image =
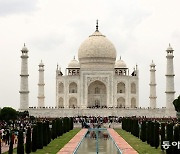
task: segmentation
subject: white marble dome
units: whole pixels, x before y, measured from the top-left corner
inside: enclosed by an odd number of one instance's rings
[[[115,68],[127,68],[127,66],[125,62],[123,60],[119,59],[120,60],[116,61],[115,66]]]
[[[78,53],[78,56],[80,63],[82,59],[87,59],[100,58],[107,59],[105,58],[112,59],[115,61],[116,57],[116,50],[113,44],[103,35],[98,31],[96,31],[86,39],[80,46]]]
[[[74,58],[75,59],[71,60],[69,64],[68,63],[68,68],[80,68],[80,65],[78,61]]]

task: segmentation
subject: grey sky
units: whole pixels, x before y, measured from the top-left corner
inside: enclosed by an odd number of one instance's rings
[[[70,61],[75,55],[77,59],[78,49],[81,43],[90,35],[95,31],[95,27],[96,19],[99,19],[99,30],[115,45],[117,52],[117,60],[121,56],[131,71],[137,63],[140,74],[139,80],[140,92],[140,106],[149,106],[149,66],[153,58],[156,65],[157,95],[157,107],[165,106],[165,92],[166,52],[165,52],[170,42],[174,50],[174,60],[175,82],[176,98],[180,92],[178,88],[180,85],[180,73],[178,69],[180,65],[180,54],[178,54],[180,50],[180,0],[151,0],[151,1],[137,0],[52,0],[0,0],[0,72],[0,107],[7,106],[11,106],[17,109],[19,108],[20,71],[21,58],[20,60],[21,52],[20,51],[25,41],[29,52],[29,74],[30,106],[37,106],[37,101],[38,65],[42,59],[45,65],[45,102],[46,106],[55,106],[55,73],[57,62],[61,66],[64,71]]]

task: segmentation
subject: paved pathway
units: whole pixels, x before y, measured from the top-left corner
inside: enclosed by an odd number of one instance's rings
[[[56,154],[72,154],[76,148],[83,137],[86,133],[87,131],[87,129],[81,129],[80,132],[78,132],[65,146]]]
[[[111,136],[114,140],[119,148],[122,152],[124,154],[138,154],[138,152],[131,147],[114,129],[110,128],[108,128],[108,131]]]
[[[9,145],[5,145],[4,142],[1,148],[2,149],[2,153],[9,151]],[[17,144],[15,144],[14,143],[13,148],[16,148],[17,146]],[[1,142],[1,144],[2,144],[2,143]]]

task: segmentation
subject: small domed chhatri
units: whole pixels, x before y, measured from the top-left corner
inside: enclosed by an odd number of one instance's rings
[[[127,66],[125,62],[121,59],[121,56],[120,58],[117,62],[116,60],[115,67],[116,68],[127,68]]]
[[[78,58],[80,62],[84,60],[91,61],[93,57],[94,58],[96,59],[99,58],[103,58],[104,60],[108,59],[114,61],[115,61],[116,57],[116,50],[114,46],[106,37],[106,36],[101,34],[98,29],[98,23],[97,21],[96,31],[85,40],[80,46],[78,52]]]
[[[24,42],[24,46],[23,46],[21,51],[24,52],[28,52],[28,50]]]
[[[69,65],[68,63],[68,68],[80,68],[79,62],[75,59],[75,56],[74,59],[70,61]]]

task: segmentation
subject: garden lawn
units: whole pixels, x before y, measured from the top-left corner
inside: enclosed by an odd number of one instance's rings
[[[43,149],[39,149],[35,152],[31,152],[31,154],[56,154],[60,149],[64,147],[64,145],[68,143],[80,130],[80,128],[76,128],[72,130],[53,140],[45,147],[44,145]],[[16,154],[17,152],[17,151],[15,148],[13,151],[13,154]],[[7,152],[3,154],[8,154],[8,152]]]
[[[126,140],[126,142],[130,145],[140,154],[165,154],[165,152],[161,151],[160,146],[156,149],[145,142],[143,142],[138,138],[134,136],[128,132],[124,131],[126,130],[119,129],[115,129],[116,132],[122,137],[123,137],[124,140]]]

